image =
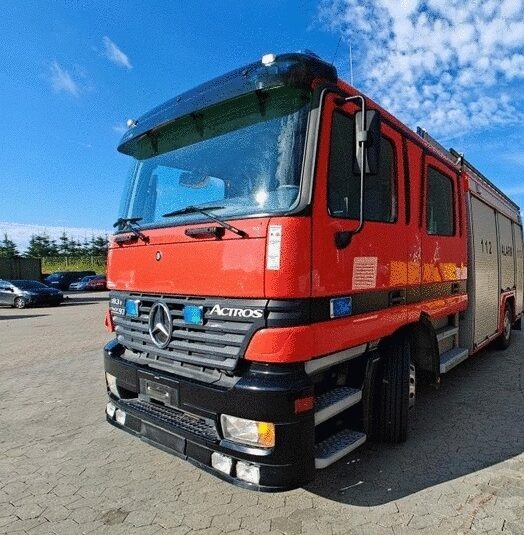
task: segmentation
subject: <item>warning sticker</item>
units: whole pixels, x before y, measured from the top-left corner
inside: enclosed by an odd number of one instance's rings
[[[376,288],[377,276],[378,257],[354,257],[353,267],[352,290]]]
[[[270,225],[268,233],[267,254],[266,269],[271,270],[279,270],[280,268],[281,245],[282,235],[282,225]]]

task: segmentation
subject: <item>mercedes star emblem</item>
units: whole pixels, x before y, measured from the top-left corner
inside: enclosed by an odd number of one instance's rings
[[[161,349],[167,348],[171,340],[173,326],[169,310],[166,304],[162,302],[156,302],[152,305],[149,317],[149,332],[151,339],[155,345]]]

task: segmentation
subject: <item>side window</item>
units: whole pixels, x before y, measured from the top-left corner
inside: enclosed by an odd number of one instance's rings
[[[328,209],[331,216],[336,217],[354,219],[359,219],[360,187],[360,174],[354,172],[354,118],[337,111],[333,115],[330,150],[328,178]],[[395,193],[395,163],[393,143],[382,135],[380,149],[380,161],[378,173],[374,175],[366,175],[364,186],[364,219],[369,221],[392,222],[396,218],[394,197]]]
[[[426,225],[428,234],[436,235],[451,236],[455,234],[454,215],[454,205],[453,186],[452,181],[449,177],[432,167],[428,167],[427,175],[426,214]]]

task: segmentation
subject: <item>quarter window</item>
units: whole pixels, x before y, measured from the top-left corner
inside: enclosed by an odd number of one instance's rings
[[[360,172],[356,172],[354,142],[354,118],[339,112],[334,112],[332,123],[328,181],[328,209],[331,216],[343,218],[358,219],[360,210]],[[395,169],[394,148],[390,140],[382,136],[380,142],[380,161],[377,175],[366,175],[364,181],[364,219],[370,221],[391,222],[395,220],[395,203],[394,199]]]
[[[427,208],[426,221],[428,234],[448,236],[454,235],[455,230],[454,225],[454,212],[453,208],[454,204],[453,191],[453,187],[451,179],[432,167],[428,167],[427,198]]]

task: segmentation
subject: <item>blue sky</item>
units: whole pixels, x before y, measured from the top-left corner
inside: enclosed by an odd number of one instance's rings
[[[339,46],[335,61],[340,76],[349,80],[349,43],[352,49],[354,83],[392,111],[413,128],[420,124],[446,145],[465,152],[467,158],[519,203],[524,206],[524,107],[523,102],[524,54],[524,9],[522,0],[488,0],[464,3],[453,0],[404,0],[397,2],[360,0],[290,1],[160,1],[152,2],[124,1],[33,1],[3,0],[2,9],[0,60],[0,102],[2,134],[0,149],[0,234],[11,231],[10,222],[30,233],[31,225],[41,225],[52,233],[79,227],[85,232],[110,229],[117,213],[121,191],[131,160],[115,151],[127,118],[139,116],[152,107],[197,84],[261,57],[264,53],[293,51],[309,48],[330,62]]]

